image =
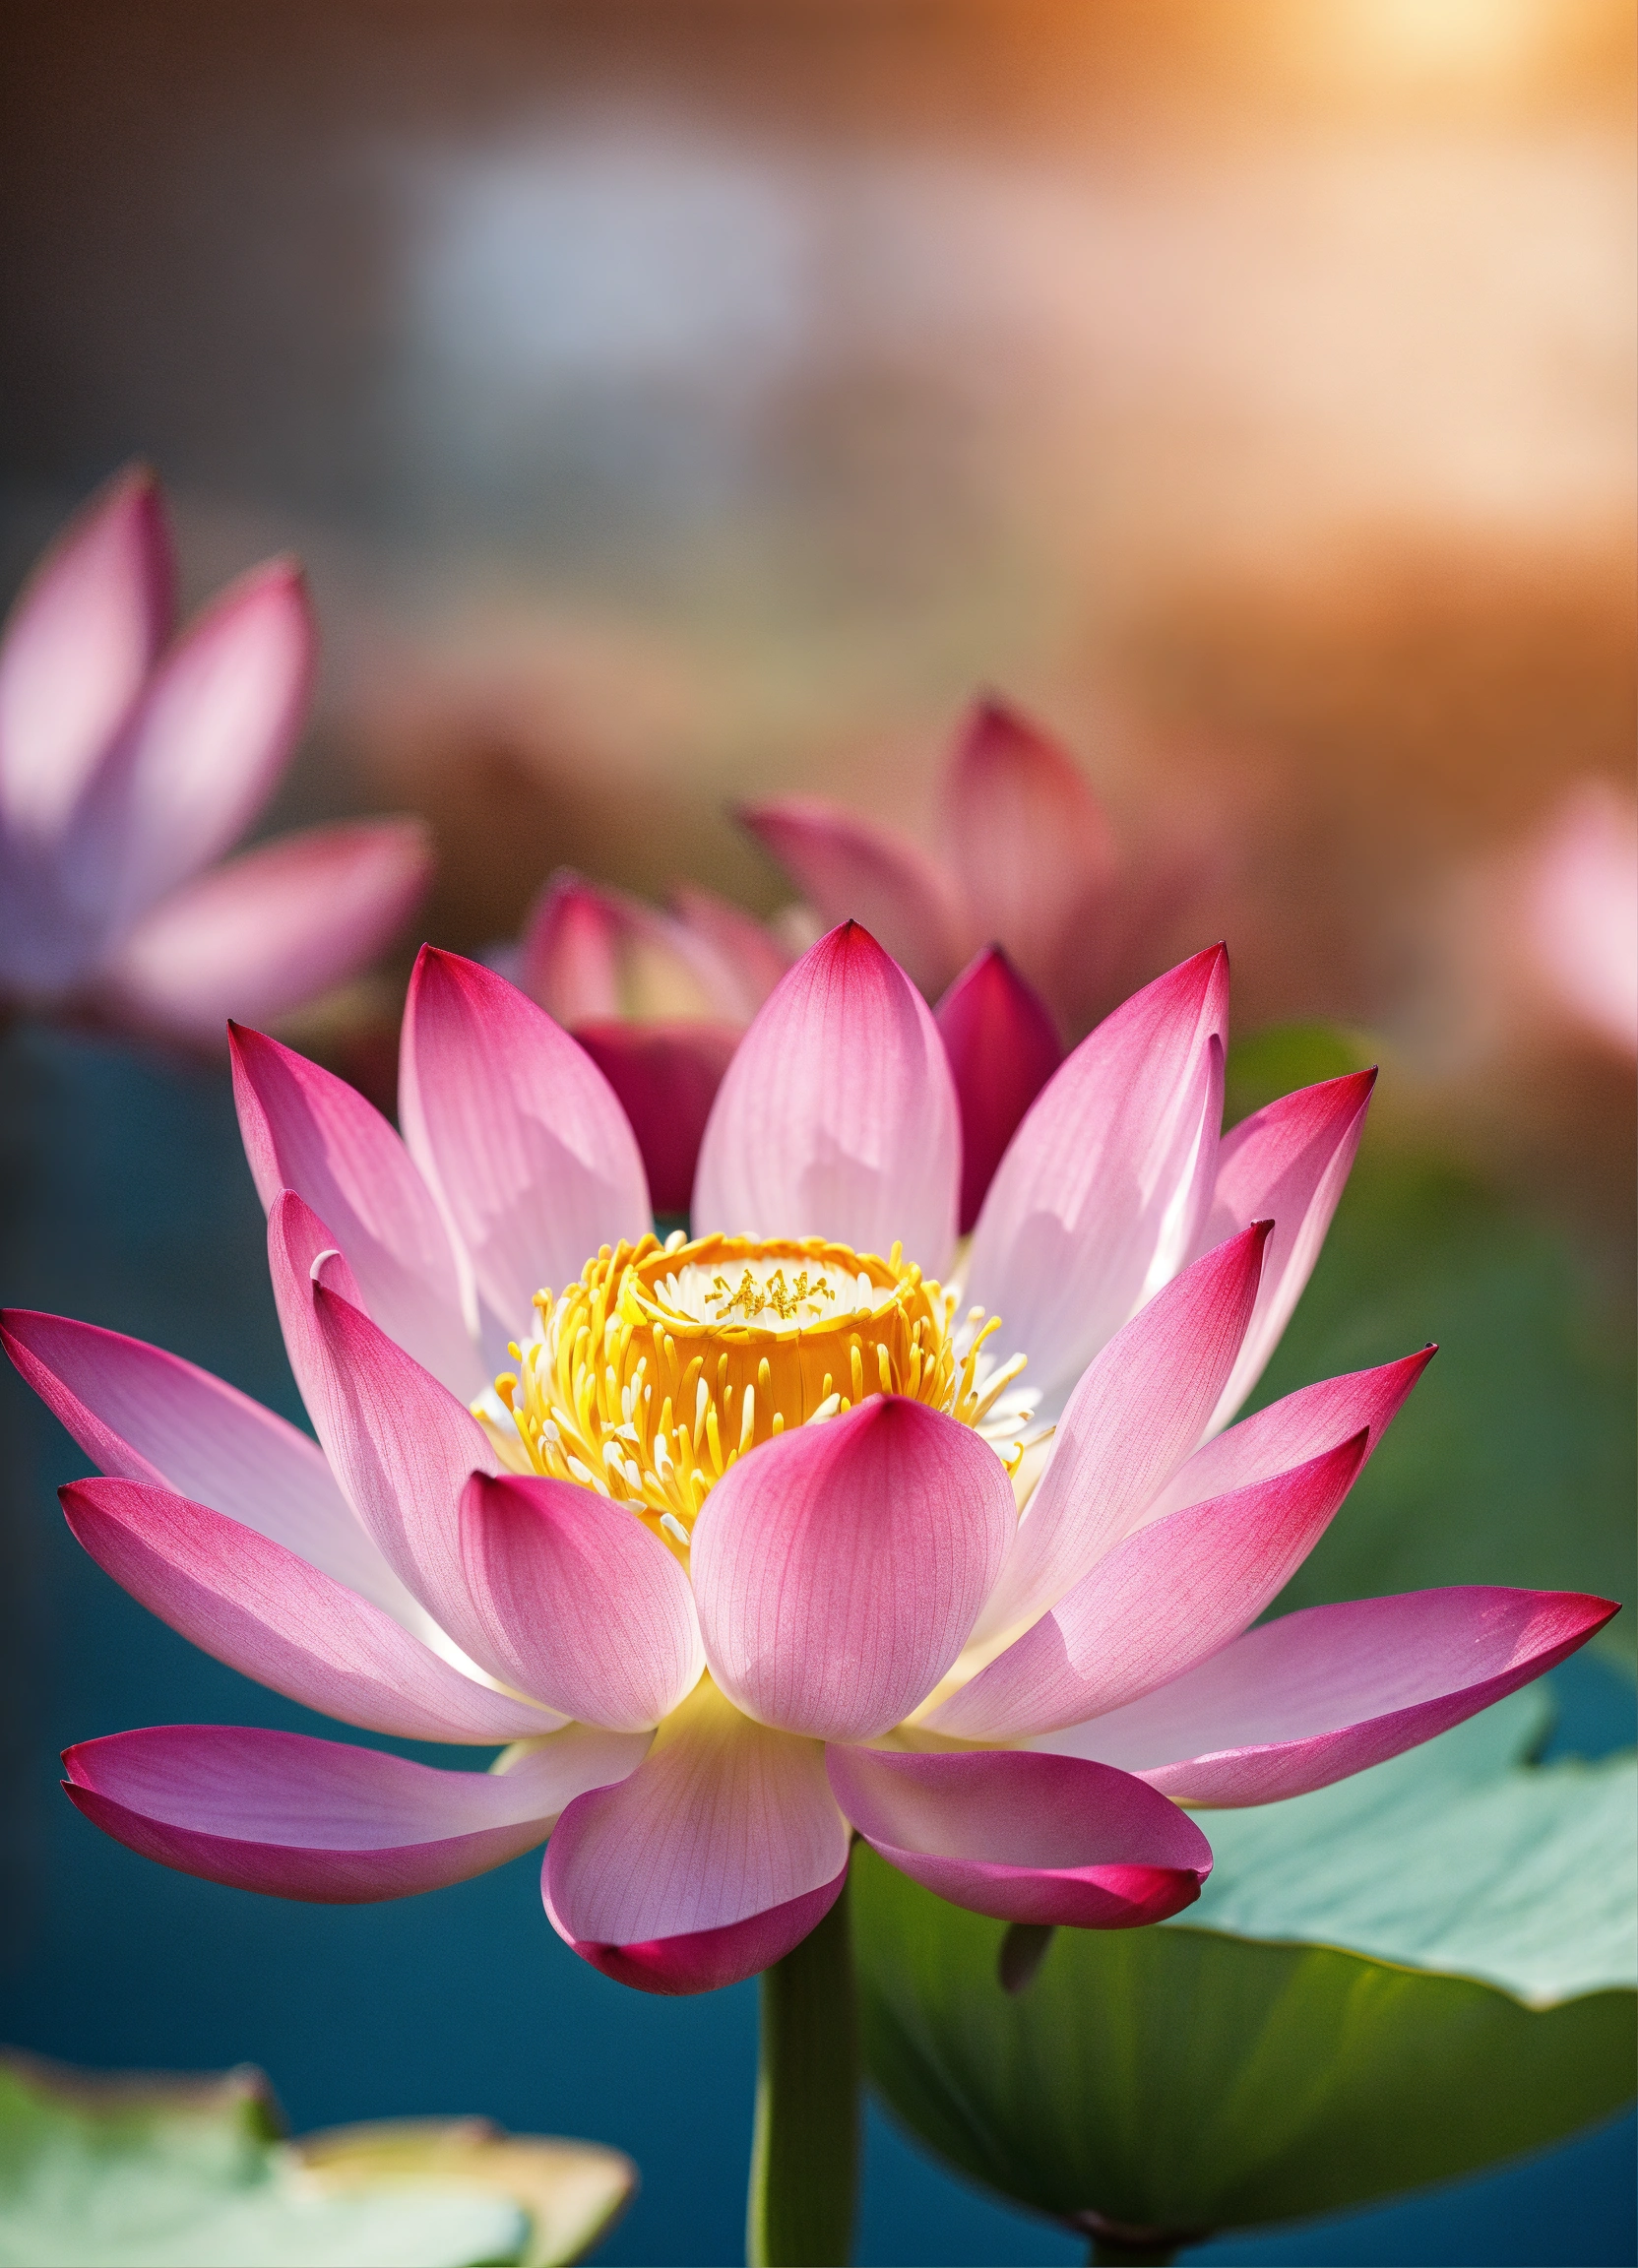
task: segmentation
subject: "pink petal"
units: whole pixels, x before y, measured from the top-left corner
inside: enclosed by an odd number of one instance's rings
[[[1184,1675],[1121,1709],[1044,1737],[1039,1745],[1063,1753],[1096,1757],[1135,1772],[1178,1800],[1230,1807],[1278,1800],[1331,1784],[1431,1738],[1543,1673],[1578,1648],[1620,1609],[1596,1597],[1484,1587],[1460,1587],[1309,1607],[1256,1627]]]
[[[629,1510],[586,1487],[546,1479],[475,1476],[469,1480],[461,1506],[461,1544],[467,1579],[491,1658],[503,1665],[507,1681],[573,1718],[626,1732],[652,1728],[692,1689],[705,1664],[689,1579],[674,1555]]]
[[[1363,1434],[1294,1469],[1143,1526],[1101,1560],[1091,1574],[927,1721],[941,1732],[967,1738],[1010,1737],[1059,1729],[1115,1707],[1183,1674],[1246,1628],[1307,1556],[1342,1502],[1364,1460]]]
[[[494,1473],[497,1460],[487,1436],[466,1407],[366,1316],[348,1269],[325,1224],[291,1191],[277,1197],[268,1219],[270,1270],[287,1354],[314,1427],[346,1499],[396,1574],[443,1630],[489,1670],[461,1563],[458,1506],[472,1472]]]
[[[342,1721],[401,1737],[489,1743],[538,1736],[564,1722],[560,1718],[478,1684],[423,1646],[383,1610],[335,1582],[283,1545],[205,1506],[158,1487],[108,1478],[73,1482],[59,1491],[69,1526],[91,1556],[138,1601],[204,1651],[274,1690]]]
[[[519,943],[517,981],[548,1014],[565,1027],[582,1018],[613,1019],[621,1013],[614,936],[615,918],[604,895],[567,871],[552,877],[530,912]]]
[[[1091,904],[1114,879],[1114,846],[1106,817],[1085,777],[1067,752],[1039,727],[996,701],[976,703],[960,738],[948,778],[948,822],[954,861],[976,936],[1001,943],[1034,984],[1044,986],[1054,978],[1065,926],[1074,916],[1085,920]]]
[[[568,1806],[548,1846],[541,1885],[553,1928],[583,1957],[621,1982],[674,1994],[716,1988],[766,1968],[806,1935],[839,1895],[847,1867],[849,1830],[831,1795],[821,1745],[754,1725],[704,1679],[686,1704],[662,1726],[647,1758],[630,1779]]]
[[[1220,946],[1197,955],[1126,1001],[1073,1052],[1034,1102],[997,1169],[975,1230],[966,1288],[970,1298],[1003,1319],[1002,1345],[1029,1354],[1028,1383],[1042,1392],[1042,1414],[1053,1417],[1080,1372],[1105,1343],[1179,1269],[1194,1247],[1215,1177],[1228,991],[1228,957]]]
[[[264,804],[287,762],[307,710],[315,660],[315,637],[302,576],[294,563],[279,559],[252,571],[230,587],[192,624],[156,669],[118,748],[98,773],[76,819],[71,849],[87,891],[106,900],[110,934],[131,921],[230,846]]]
[[[1210,1427],[1213,1432],[1228,1422],[1258,1380],[1311,1273],[1357,1150],[1376,1074],[1373,1070],[1332,1080],[1283,1098],[1240,1123],[1223,1138],[1211,1207],[1197,1248],[1205,1249],[1256,1220],[1274,1221],[1256,1310],[1234,1371]]]
[[[747,1023],[785,974],[793,957],[767,926],[735,905],[696,885],[678,885],[671,894],[677,918],[687,930],[711,946],[723,971],[733,980],[734,994],[722,999],[720,1013],[737,1023]]]
[[[1142,1515],[1143,1525],[1189,1505],[1235,1490],[1289,1469],[1365,1432],[1368,1460],[1437,1349],[1430,1345],[1410,1355],[1368,1370],[1337,1376],[1300,1389],[1215,1436],[1186,1461]]]
[[[0,832],[45,848],[59,837],[89,781],[131,711],[171,623],[173,573],[170,539],[157,481],[145,467],[116,475],[79,512],[37,563],[11,612],[0,649]]]
[[[572,1283],[603,1244],[641,1237],[651,1223],[650,1203],[637,1142],[607,1082],[582,1049],[532,1001],[494,973],[453,954],[423,946],[411,981],[404,1028],[400,1115],[410,1154],[435,1191],[471,1259],[479,1292],[495,1318],[499,1345],[531,1328],[534,1294]]]
[[[565,868],[552,877],[530,915],[520,945],[518,983],[563,1027],[630,1018],[646,1021],[697,1018],[742,1022],[741,992],[711,942],[684,923],[625,894],[601,889]]]
[[[750,1027],[723,1081],[703,1141],[693,1213],[693,1231],[794,1237],[820,1235],[886,1256],[895,1242],[931,1277],[941,1277],[953,1251],[960,1167],[959,1110],[945,1050],[928,1009],[907,977],[867,932],[851,921],[823,937],[787,975]]]
[[[952,1667],[996,1577],[1017,1517],[1001,1460],[976,1433],[914,1400],[875,1395],[843,1417],[786,1434],[739,1459],[710,1493],[694,1529],[690,1563],[712,1674],[733,1703],[760,1722],[820,1738],[852,1740],[878,1735],[907,1717]]]
[[[453,1391],[470,1400],[488,1383],[466,1324],[456,1258],[435,1201],[394,1129],[351,1086],[262,1034],[232,1026],[229,1035],[235,1097],[246,1153],[264,1208],[271,1209],[283,1189],[292,1189],[314,1210],[346,1258],[371,1319]]]
[[[900,1753],[832,1746],[826,1753],[832,1789],[850,1822],[890,1863],[955,1905],[1008,1921],[1097,1928],[1132,1927],[1161,1921],[1195,1902],[1213,1861],[1209,1844],[1188,1816],[1124,1773],[1104,1771],[1090,1779],[1061,1767],[1080,1760],[1022,1752]]]
[[[1023,1628],[1056,1604],[1136,1522],[1190,1453],[1230,1370],[1253,1308],[1267,1228],[1266,1223],[1220,1246],[1174,1279],[1112,1339],[1084,1374],[1066,1405],[1046,1466],[1018,1527],[1016,1542],[976,1627],[981,1638]]]
[[[925,993],[944,989],[970,950],[967,927],[946,878],[937,865],[908,839],[818,798],[790,797],[741,808],[739,817],[823,918],[834,924],[855,919],[872,933]]]
[[[580,1793],[622,1777],[643,1754],[644,1738],[573,1728],[555,1735],[505,1774],[438,1770],[389,1754],[281,1732],[224,1727],[181,1726],[139,1730],[78,1744],[65,1751],[66,1791],[79,1809],[112,1837],[144,1856],[204,1878],[283,1897],[317,1902],[361,1903],[408,1895],[459,1882],[502,1863],[542,1840],[555,1816]]]
[[[972,1228],[1003,1154],[1030,1104],[1057,1068],[1063,1054],[1051,1018],[1038,994],[1016,974],[999,948],[989,947],[973,962],[940,1000],[934,1014],[949,1056],[961,1115],[963,1164],[959,1223],[962,1234]]]
[[[637,1138],[654,1209],[660,1215],[687,1215],[705,1128],[722,1080],[741,1036],[737,1026],[697,1022],[657,1023],[577,1024],[573,1036],[608,1081]]]
[[[415,1629],[425,1618],[352,1514],[317,1445],[308,1436],[215,1376],[144,1342],[72,1319],[9,1309],[0,1322],[0,1335],[14,1365],[101,1471],[123,1480],[158,1484],[217,1510],[281,1545]]]
[[[116,1020],[194,1045],[220,1046],[226,1017],[270,1022],[308,1004],[375,960],[401,929],[425,892],[433,862],[426,829],[415,819],[393,819],[315,828],[261,846],[174,889],[141,917],[104,959],[96,980],[99,1003]]]

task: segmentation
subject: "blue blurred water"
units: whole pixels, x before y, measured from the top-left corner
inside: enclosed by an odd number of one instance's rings
[[[138,1859],[92,1829],[58,1794],[56,1753],[72,1740],[137,1724],[199,1720],[336,1730],[214,1664],[136,1606],[78,1550],[55,1510],[51,1490],[87,1462],[8,1370],[0,1381],[0,1798],[5,1805],[0,2038],[88,2065],[210,2068],[249,2059],[269,2070],[295,2127],[414,2112],[482,2111],[517,2129],[587,2134],[622,2146],[643,2168],[643,2192],[598,2257],[610,2262],[726,2263],[742,2257],[742,2197],[754,2078],[755,1987],[681,2001],[655,2000],[612,1984],[566,1951],[544,1922],[533,1857],[452,1891],[362,1909],[288,1905],[199,1882]],[[224,1078],[135,1063],[103,1046],[17,1032],[0,1043],[0,1294],[8,1304],[45,1305],[157,1339],[298,1418],[266,1285],[260,1212],[241,1162]],[[1199,2261],[1595,2263],[1633,2261],[1634,2127],[1628,2118],[1521,2166],[1404,2203],[1191,2251]],[[1077,2240],[950,2177],[871,2112],[858,2258],[865,2263],[1057,2262],[1085,2256]],[[1615,1672],[1582,1659],[1560,1672],[1560,1744],[1593,1753],[1632,1739],[1632,1687]]]

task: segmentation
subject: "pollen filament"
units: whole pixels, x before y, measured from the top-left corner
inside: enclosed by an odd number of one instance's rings
[[[517,1367],[496,1379],[496,1392],[517,1426],[512,1440],[475,1405],[508,1461],[546,1476],[576,1481],[626,1503],[681,1553],[706,1494],[739,1457],[794,1425],[825,1420],[876,1393],[907,1395],[977,1428],[1024,1366],[1022,1355],[995,1366],[987,1347],[1000,1322],[974,1309],[958,1324],[955,1293],[928,1279],[894,1246],[887,1260],[820,1239],[766,1241],[717,1235],[663,1244],[653,1235],[602,1249],[564,1292],[536,1294],[536,1332],[509,1349]],[[1019,1443],[996,1436],[993,1444],[1010,1470],[1022,1453]]]

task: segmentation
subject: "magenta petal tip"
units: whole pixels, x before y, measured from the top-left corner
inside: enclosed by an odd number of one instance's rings
[[[550,1850],[542,1869],[542,1899],[553,1927],[576,1954],[618,1983],[663,1996],[685,1996],[718,1989],[760,1973],[789,1952],[818,1925],[840,1895],[848,1874],[846,1863],[834,1879],[778,1906],[722,1926],[632,1944],[606,1944],[576,1940],[554,1908],[549,1889]]]

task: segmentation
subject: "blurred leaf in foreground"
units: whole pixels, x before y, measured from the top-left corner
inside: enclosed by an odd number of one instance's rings
[[[517,2258],[518,2268],[547,2268],[583,2257],[608,2230],[631,2195],[637,2175],[629,2161],[608,2148],[556,2138],[510,2136],[483,2119],[373,2121],[297,2138],[291,2147],[332,2195],[366,2195],[387,2180],[411,2178],[461,2184],[517,2201],[531,2226]]]
[[[7,2268],[468,2268],[479,2262],[535,2268],[578,2258],[597,2241],[629,2197],[636,2173],[620,2154],[595,2145],[504,2136],[478,2121],[413,2121],[357,2128],[286,2143],[266,2079],[251,2068],[201,2077],[83,2072],[11,2052],[0,2056],[0,2261]]]
[[[1326,2212],[1466,2173],[1557,2139],[1616,2109],[1632,2097],[1638,1950],[1634,1888],[1638,1771],[1632,1756],[1535,1767],[1518,1762],[1544,1730],[1544,1703],[1529,1691],[1439,1739],[1341,1786],[1250,1812],[1201,1814],[1220,1860],[1200,1904],[1175,1923],[1128,1932],[1056,1931],[1032,1982],[1011,1993],[998,1981],[1005,1926],[944,1905],[859,1849],[853,1862],[855,1936],[867,2068],[895,2112],[944,2159],[1017,2201],[1117,2241],[1148,2238],[1153,2258],[1192,2236]]]
[[[1318,1265],[1250,1406],[1262,1406],[1316,1378],[1368,1366],[1437,1340],[1441,1351],[1335,1522],[1270,1611],[1275,1614],[1321,1603],[1472,1581],[1598,1593],[1632,1605],[1635,1594],[1632,1322],[1593,1283],[1568,1239],[1491,1190],[1466,1168],[1402,1141],[1381,1122],[1369,1129]],[[1316,1025],[1256,1034],[1230,1051],[1228,1116],[1239,1117],[1288,1088],[1360,1067],[1374,1052],[1361,1037]],[[1594,1645],[1629,1660],[1638,1641],[1638,1614],[1618,1614]]]

